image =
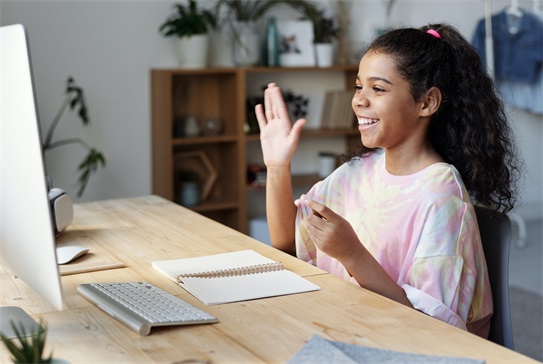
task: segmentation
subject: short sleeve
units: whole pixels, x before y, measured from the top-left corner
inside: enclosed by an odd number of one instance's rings
[[[476,275],[466,267],[462,258],[458,256],[442,256],[417,259],[412,266],[408,274],[408,282],[402,285],[408,299],[416,309],[438,319],[465,330],[476,284]]]
[[[401,285],[410,301],[415,308],[431,316],[463,329],[472,322],[482,319],[492,313],[492,308],[482,303],[490,299],[485,273],[484,254],[480,241],[478,229],[472,209],[456,206],[461,200],[451,199],[443,205],[430,209],[424,229],[416,249],[412,263],[405,276]]]

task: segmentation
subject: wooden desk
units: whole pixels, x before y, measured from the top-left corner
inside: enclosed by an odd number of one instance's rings
[[[128,267],[66,276],[61,277],[64,293],[65,309],[55,312],[23,283],[2,269],[0,275],[2,291],[1,304],[19,306],[36,319],[44,318],[49,328],[45,352],[72,362],[205,362],[214,363],[263,362],[286,363],[315,333],[330,340],[423,354],[484,358],[487,363],[506,363],[536,362],[529,358],[463,331],[347,282],[173,203],[155,196],[103,201],[75,205],[74,224],[59,237],[59,244],[75,244],[87,246],[94,254],[81,259],[86,260],[123,261]],[[206,306],[152,268],[151,261],[212,254],[250,248],[272,259],[283,262],[286,267],[322,287],[321,291],[213,306]],[[82,282],[141,280],[148,281],[218,317],[221,322],[214,324],[154,329],[149,336],[141,337],[76,293],[76,286]],[[9,354],[2,344],[0,351],[0,362],[9,361]]]

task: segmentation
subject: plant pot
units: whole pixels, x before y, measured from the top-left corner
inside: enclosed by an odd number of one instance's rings
[[[317,63],[317,67],[329,67],[333,65],[334,52],[333,43],[316,43],[315,46],[315,51]]]
[[[259,37],[256,31],[254,22],[249,22],[237,21],[234,26],[235,28],[233,36],[233,51],[234,63],[236,66],[245,67],[257,65],[259,63],[260,53]]]
[[[207,63],[209,36],[206,34],[199,34],[188,37],[183,37],[175,39],[175,48],[177,55],[180,68],[194,69],[205,68]]]

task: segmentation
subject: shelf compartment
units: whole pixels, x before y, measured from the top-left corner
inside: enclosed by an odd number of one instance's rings
[[[180,182],[177,174],[184,169],[194,169],[195,165],[194,158],[185,159],[184,156],[199,156],[200,162],[196,165],[198,174],[208,174],[203,178],[213,178],[213,182],[204,181],[204,184],[211,185],[208,190],[204,190],[205,186],[201,186],[202,190],[206,195],[202,202],[212,204],[218,201],[223,202],[226,198],[230,201],[237,201],[239,196],[238,190],[238,175],[230,172],[236,168],[238,157],[238,149],[235,143],[221,144],[206,144],[205,148],[193,146],[189,147],[174,147],[174,154],[175,157],[173,182],[175,190],[179,192]],[[178,202],[178,196],[176,196],[176,202]],[[185,166],[182,162],[186,162]]]
[[[236,73],[227,73],[211,74],[208,72],[200,72],[202,73],[180,74],[175,73],[172,77],[173,111],[173,117],[172,124],[176,120],[183,120],[190,116],[195,116],[199,122],[207,118],[217,118],[221,119],[223,126],[222,135],[233,137],[237,135],[239,131],[239,127],[236,122],[236,114],[237,80]],[[194,139],[211,140],[218,137],[200,137]]]
[[[211,191],[217,179],[218,175],[217,171],[209,159],[205,151],[201,150],[193,150],[195,151],[180,152],[175,154],[175,161],[174,168],[177,173],[185,172],[185,173],[189,172],[197,176],[200,187],[200,201],[205,202],[208,198]],[[177,184],[181,185],[183,182],[182,177],[176,176]]]
[[[208,209],[195,209],[193,210],[211,219],[219,222],[227,226],[236,230],[239,230],[239,226],[240,214],[241,214],[240,209],[233,206],[230,207],[224,204],[224,208],[218,209],[206,210]]]
[[[191,207],[191,209],[197,212],[202,213],[206,213],[219,212],[225,210],[233,210],[238,208],[238,204],[235,200],[232,199],[228,200],[222,200],[210,201]]]

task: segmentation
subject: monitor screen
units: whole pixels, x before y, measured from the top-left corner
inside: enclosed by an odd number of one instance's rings
[[[34,88],[32,70],[26,29],[19,24],[0,27],[0,190],[0,235],[1,263],[7,272],[20,278],[56,310],[62,310],[62,291],[56,257],[55,240],[49,203],[43,152]]]

